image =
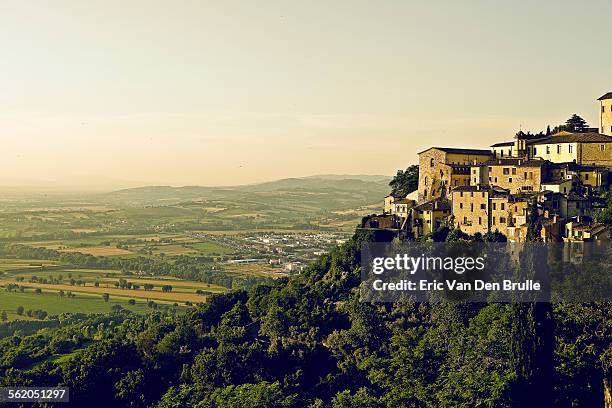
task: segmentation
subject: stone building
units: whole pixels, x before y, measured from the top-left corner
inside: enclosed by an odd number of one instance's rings
[[[412,208],[411,213],[411,224],[410,224],[413,235],[417,238],[435,232],[451,214],[451,209],[450,202],[445,199],[438,199],[418,205]]]
[[[451,188],[470,184],[470,166],[487,161],[492,158],[493,154],[490,150],[433,147],[419,153],[419,168],[418,201],[420,203],[435,199],[446,197]]]
[[[452,209],[455,225],[468,234],[493,232],[497,230],[507,236],[507,227],[525,223],[529,203],[526,197],[513,195],[507,190],[498,187],[482,186],[464,186],[452,190]]]
[[[542,179],[546,169],[546,162],[542,160],[526,160],[518,158],[499,158],[487,161],[477,166],[471,166],[471,185],[496,186],[509,190],[511,193],[515,193],[539,191]]]
[[[608,167],[612,167],[612,136],[595,133],[577,133],[561,132],[542,139],[533,141],[529,143],[529,157],[542,159],[557,163],[572,162],[584,165],[595,165]]]

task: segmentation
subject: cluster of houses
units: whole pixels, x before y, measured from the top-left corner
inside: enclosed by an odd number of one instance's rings
[[[499,231],[511,241],[522,242],[526,237],[529,217],[537,216],[542,227],[541,232],[543,241],[610,240],[611,228],[596,222],[593,216],[598,203],[597,197],[610,187],[612,164],[612,91],[598,99],[600,106],[600,127],[586,129],[579,132],[559,132],[547,136],[518,133],[513,140],[494,144],[488,149],[432,147],[419,153],[419,172],[418,189],[405,197],[385,196],[383,214],[369,217],[364,220],[364,227],[391,229],[407,233],[417,238],[431,234],[450,222],[467,234],[485,233]]]

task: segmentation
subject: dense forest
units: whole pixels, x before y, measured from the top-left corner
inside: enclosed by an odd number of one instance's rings
[[[612,374],[612,325],[609,304],[397,303],[368,304],[359,301],[360,249],[364,241],[388,239],[368,231],[358,231],[352,239],[308,267],[301,275],[211,297],[209,301],[177,316],[156,312],[144,317],[119,309],[112,314],[79,318],[62,316],[58,327],[44,329],[30,336],[19,332],[0,340],[1,385],[70,386],[72,403],[79,406],[174,407],[504,407],[516,406],[604,407],[605,389]]]

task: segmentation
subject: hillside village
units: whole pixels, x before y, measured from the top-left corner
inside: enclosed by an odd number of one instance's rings
[[[607,240],[611,238],[611,227],[595,221],[594,214],[601,201],[600,194],[609,190],[612,167],[612,91],[598,98],[599,128],[580,127],[567,131],[560,131],[535,134],[520,132],[515,135],[514,140],[495,143],[488,149],[476,149],[456,147],[431,147],[418,153],[419,161],[418,189],[406,196],[389,195],[384,198],[384,213],[364,218],[362,227],[391,230],[402,236],[418,239],[434,233],[442,227],[451,225],[470,235],[500,232],[511,242],[526,241],[529,221],[535,218],[540,226],[541,239],[545,242]]]

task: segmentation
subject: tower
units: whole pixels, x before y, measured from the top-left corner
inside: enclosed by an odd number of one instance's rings
[[[600,112],[599,110],[600,124],[599,129],[600,133],[610,136],[612,136],[612,92],[609,92],[597,99],[600,103]]]

